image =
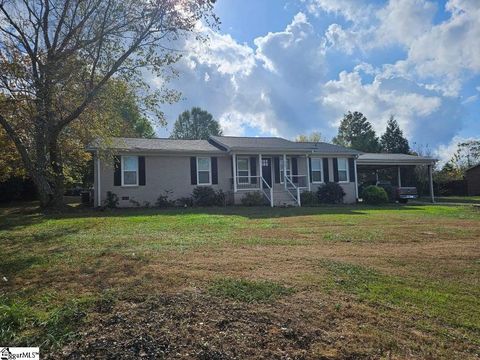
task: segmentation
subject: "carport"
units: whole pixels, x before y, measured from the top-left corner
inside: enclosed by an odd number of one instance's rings
[[[378,169],[397,168],[397,173],[396,178],[398,187],[402,187],[402,182],[401,169],[404,167],[419,166],[427,166],[428,172],[429,193],[432,203],[435,202],[433,183],[433,166],[435,165],[436,159],[429,157],[401,154],[379,153],[364,153],[360,155],[356,161],[357,165],[357,172],[366,171],[375,171],[378,182]],[[357,194],[358,192],[358,182],[357,184]]]

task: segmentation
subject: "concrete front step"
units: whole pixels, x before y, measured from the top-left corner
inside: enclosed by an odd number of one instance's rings
[[[285,191],[274,191],[273,195],[274,205],[277,206],[297,206],[297,202],[293,199],[291,195]]]

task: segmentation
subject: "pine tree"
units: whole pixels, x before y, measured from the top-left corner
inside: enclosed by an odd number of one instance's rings
[[[385,133],[381,137],[380,144],[383,152],[392,153],[397,153],[410,154],[410,147],[408,141],[404,136],[403,133],[393,115],[392,115],[388,121]]]
[[[366,152],[379,152],[380,148],[379,141],[371,124],[363,114],[355,111],[353,113],[349,111],[343,118],[339,127],[338,134],[333,140],[333,143]]]

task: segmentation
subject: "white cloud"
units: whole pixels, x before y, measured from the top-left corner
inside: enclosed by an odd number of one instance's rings
[[[343,114],[348,111],[360,111],[367,117],[379,134],[383,133],[389,116],[393,114],[406,134],[411,139],[419,139],[425,144],[448,138],[461,127],[460,117],[458,113],[458,106],[448,99],[441,97],[435,92],[429,91],[409,80],[397,77],[385,78],[382,74],[375,76],[372,82],[363,83],[360,70],[366,68],[371,71],[367,65],[363,64],[362,66],[351,72],[342,71],[337,79],[328,81],[323,88],[319,101],[330,118],[330,127],[336,129]]]
[[[436,4],[432,2],[423,0],[390,0],[385,7],[379,10],[376,15],[380,24],[377,28],[374,41],[378,46],[385,46],[394,43],[398,43],[408,47],[420,36],[429,30],[432,26],[432,21],[437,9]]]
[[[320,16],[322,12],[328,13],[332,13],[343,16],[347,20],[357,22],[367,19],[374,6],[363,0],[302,0],[307,3],[307,8],[309,12],[317,16]]]
[[[220,34],[204,28],[211,41],[205,44],[192,41],[186,43],[185,48],[188,51],[178,65],[180,77],[173,82],[173,86],[181,90],[185,100],[166,109],[167,116],[171,123],[181,111],[192,106],[199,106],[208,110],[219,120],[227,135],[244,134],[247,129],[255,129],[261,134],[289,136],[293,128],[303,121],[302,127],[310,120],[304,117],[306,97],[312,98],[310,107],[314,108],[313,94],[319,90],[325,70],[324,57],[324,39],[316,33],[304,13],[298,13],[286,27],[284,31],[269,33],[254,40],[254,47],[238,43],[227,34]]]

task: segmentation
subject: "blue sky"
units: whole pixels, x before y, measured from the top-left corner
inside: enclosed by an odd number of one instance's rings
[[[218,0],[216,12],[222,23],[218,32],[202,26],[201,30],[211,38],[206,46],[191,40],[183,44],[185,56],[177,65],[180,75],[170,85],[183,93],[181,102],[164,107],[169,124],[164,128],[158,128],[158,136],[168,136],[171,126],[180,112],[193,106],[200,106],[213,114],[228,135],[273,135],[293,138],[299,134],[319,130],[327,141],[335,135],[342,114],[350,110],[363,112],[381,135],[390,114],[395,116],[411,142],[430,148],[432,153],[442,159],[449,158],[459,140],[480,137],[480,45],[480,0],[398,0],[378,1],[354,0]]]

